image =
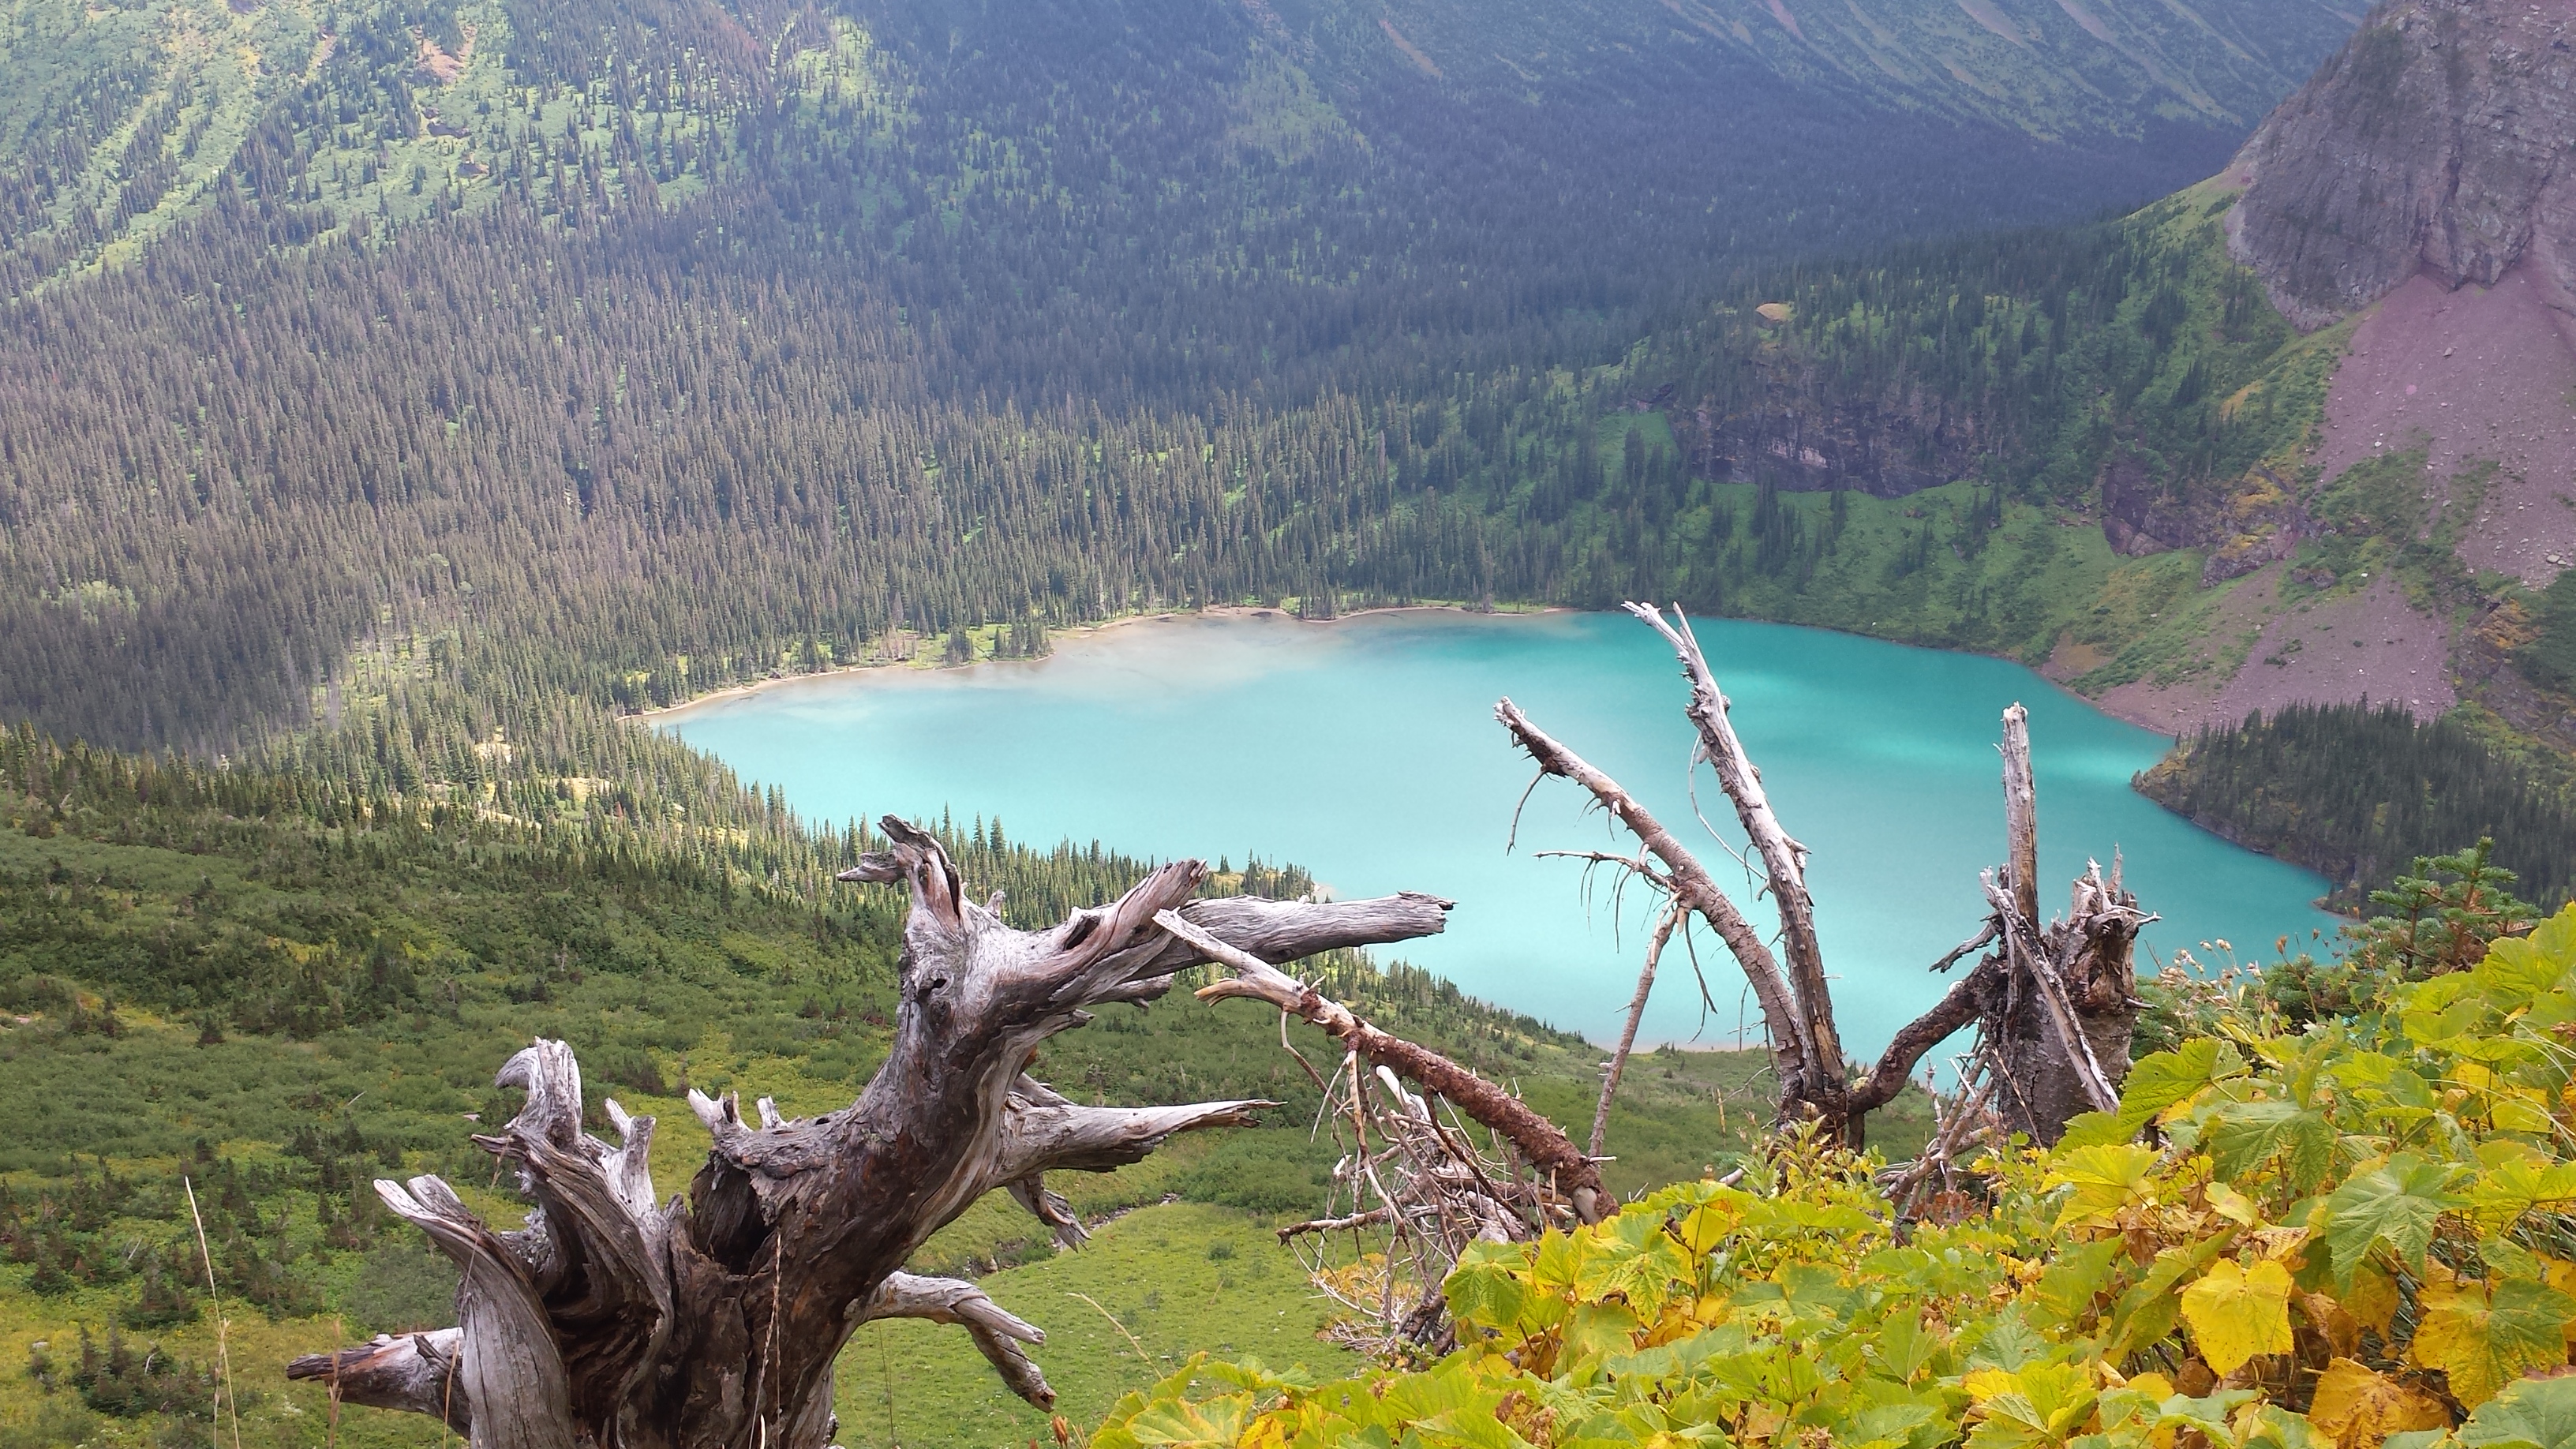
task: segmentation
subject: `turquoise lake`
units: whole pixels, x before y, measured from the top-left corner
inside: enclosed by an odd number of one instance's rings
[[[1457,901],[1446,935],[1394,949],[1483,997],[1601,1040],[1614,1037],[1642,954],[1645,896],[1633,888],[1615,916],[1605,872],[1587,897],[1580,863],[1536,857],[1547,848],[1634,850],[1563,780],[1538,786],[1507,854],[1514,806],[1533,773],[1490,712],[1501,695],[1649,803],[1757,920],[1771,919],[1734,860],[1694,815],[1684,688],[1672,655],[1642,623],[1605,614],[1495,616],[1411,610],[1314,625],[1279,616],[1175,617],[1060,639],[1053,658],[939,671],[879,670],[798,680],[676,711],[662,725],[786,797],[808,819],[995,816],[1020,841],[1095,840],[1136,855],[1297,861],[1342,897],[1422,889]],[[1784,825],[1813,850],[1810,878],[1846,1041],[1872,1051],[1943,989],[1926,966],[1976,929],[1983,914],[1977,873],[2002,856],[1998,717],[2015,700],[2031,710],[2047,909],[2058,911],[2085,859],[2124,855],[2127,883],[2162,919],[2143,937],[2157,962],[2183,949],[2203,964],[2270,958],[2277,937],[2332,936],[2335,919],[2311,906],[2326,882],[2204,832],[2132,792],[2128,780],[2162,756],[2165,738],[2108,717],[2019,665],[1786,626],[1703,620],[1695,626]],[[1732,960],[1703,932],[1696,950],[1718,1010],[1705,1010],[1679,946],[1667,953],[1641,1040],[1728,1044],[1757,1019]],[[1704,766],[1696,784],[1699,810],[1740,849],[1729,804]]]

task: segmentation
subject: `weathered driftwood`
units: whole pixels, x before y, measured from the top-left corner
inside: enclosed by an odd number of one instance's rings
[[[2042,1143],[2054,1143],[2075,1115],[2116,1108],[2118,1085],[2127,1068],[2136,1013],[2134,949],[2138,931],[2153,919],[2122,886],[2117,855],[2108,878],[2095,861],[2074,881],[2067,915],[2043,924],[2036,913],[2037,813],[2026,712],[2017,703],[2004,713],[2002,751],[2007,820],[2007,860],[1982,880],[1990,912],[1982,932],[1935,966],[1939,970],[1992,942],[1993,948],[1946,993],[1940,1005],[1906,1030],[1924,1050],[1964,1025],[1975,1024],[1978,1036],[1962,1062],[1959,1092],[1946,1104],[1936,1103],[1938,1127],[1922,1155],[1892,1175],[1891,1197],[1910,1204],[1925,1187],[1955,1188],[1957,1162],[1974,1145],[2016,1132]]]
[[[889,817],[888,845],[842,877],[908,888],[896,1032],[887,1062],[851,1106],[810,1119],[784,1120],[766,1100],[746,1123],[737,1098],[689,1097],[715,1144],[686,1197],[657,1205],[645,1158],[654,1122],[602,1103],[621,1140],[615,1147],[583,1134],[580,1071],[569,1047],[541,1040],[511,1059],[497,1080],[526,1089],[526,1105],[500,1132],[475,1140],[511,1166],[536,1207],[521,1231],[492,1231],[435,1176],[377,1185],[390,1207],[423,1229],[462,1269],[457,1328],[392,1338],[295,1361],[289,1376],[335,1383],[342,1401],[433,1414],[468,1434],[473,1448],[820,1449],[834,1434],[829,1367],[853,1329],[873,1317],[917,1316],[964,1326],[1016,1393],[1043,1406],[1053,1394],[1020,1347],[1039,1335],[967,1284],[902,1275],[901,1265],[927,1237],[989,1191],[1008,1190],[1065,1239],[1080,1233],[1042,1175],[1135,1162],[1176,1132],[1241,1121],[1264,1102],[1236,1101],[1138,1110],[1079,1106],[1025,1076],[1040,1042],[1087,1019],[1086,1006],[1156,998],[1208,955],[1156,923],[1163,912],[1205,938],[1264,962],[1439,932],[1449,903],[1418,894],[1344,903],[1190,899],[1206,872],[1197,861],[1163,866],[1117,901],[1038,932],[1016,931],[968,899],[954,866],[933,837]]]
[[[1677,606],[1669,623],[1652,607],[1630,602],[1627,610],[1653,627],[1674,650],[1691,692],[1684,710],[1699,735],[1697,758],[1711,764],[1765,870],[1767,887],[1777,909],[1787,973],[1815,1074],[1840,1083],[1846,1070],[1804,868],[1808,851],[1783,830],[1761,784],[1760,775],[1733,729],[1728,706],[1686,617]]]

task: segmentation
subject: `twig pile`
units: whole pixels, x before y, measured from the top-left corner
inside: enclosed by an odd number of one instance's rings
[[[1358,1351],[1384,1357],[1449,1348],[1446,1308],[1438,1287],[1473,1241],[1504,1242],[1533,1240],[1546,1226],[1572,1227],[1582,1220],[1572,1200],[1546,1175],[1535,1171],[1505,1137],[1470,1121],[1445,1099],[1416,1094],[1385,1066],[1369,1070],[1355,1051],[1326,1080],[1318,1131],[1329,1131],[1340,1153],[1321,1216],[1277,1229],[1280,1241],[1295,1248],[1317,1286],[1345,1312],[1330,1331],[1335,1340]]]

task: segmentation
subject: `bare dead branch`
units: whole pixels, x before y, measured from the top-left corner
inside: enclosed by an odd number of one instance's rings
[[[1961,959],[1993,943],[1998,937],[2000,928],[1997,922],[1990,916],[1977,934],[1955,947],[1933,963],[1929,969],[1936,974],[1945,973]]]
[[[1175,912],[1166,912],[1157,921],[1196,950],[1238,973],[1199,989],[1200,999],[1258,998],[1311,1023],[1372,1064],[1390,1069],[1452,1103],[1466,1115],[1511,1140],[1531,1162],[1550,1175],[1584,1222],[1595,1222],[1615,1208],[1592,1163],[1554,1123],[1508,1094],[1442,1055],[1382,1031],[1265,962],[1200,930]]]
[[[1845,1072],[1810,894],[1803,875],[1807,850],[1781,827],[1761,783],[1760,775],[1733,729],[1726,701],[1687,620],[1677,606],[1670,624],[1655,607],[1632,602],[1625,606],[1632,615],[1652,626],[1674,650],[1691,692],[1684,711],[1699,732],[1699,754],[1712,764],[1763,867],[1778,911],[1786,967],[1815,1074],[1838,1083]]]
[[[2012,911],[2027,928],[2034,931],[2039,927],[2036,801],[2026,709],[2018,701],[2003,712],[2002,758],[2008,844],[2007,879]]]
[[[1044,1332],[1005,1310],[973,1283],[897,1272],[889,1275],[859,1310],[862,1322],[893,1318],[911,1318],[965,1327],[978,1349],[1017,1396],[1041,1409],[1051,1409],[1057,1397],[1037,1364],[1028,1358],[1020,1345],[1044,1343]]]
[[[1603,1084],[1592,1124],[1588,1147],[1589,1155],[1598,1160],[1602,1155],[1610,1109],[1633,1046],[1655,978],[1660,956],[1673,931],[1683,918],[1680,906],[1662,911],[1649,938],[1641,970],[1614,1053],[1606,1065]]]
[[[1954,983],[1934,1007],[1900,1029],[1871,1070],[1852,1088],[1851,1107],[1857,1113],[1876,1109],[1894,1099],[1910,1081],[1913,1069],[1935,1045],[1994,1010],[2005,972],[2000,958],[1991,958]]]
[[[1382,1206],[1340,1217],[1309,1220],[1276,1228],[1275,1235],[1283,1245],[1300,1236],[1345,1231],[1384,1224],[1392,1217],[1391,1209]]]
[[[1724,893],[1696,858],[1638,801],[1617,782],[1536,726],[1509,698],[1497,702],[1496,717],[1544,772],[1581,785],[1667,867],[1674,896],[1705,919],[1744,970],[1783,1061],[1784,1102],[1805,1102],[1815,1058],[1788,982],[1759,932]]]
[[[424,1333],[376,1336],[363,1345],[293,1359],[284,1371],[289,1381],[326,1381],[345,1403],[424,1414],[442,1420],[458,1433],[471,1433],[469,1397],[456,1386],[456,1369],[463,1331],[455,1327]]]

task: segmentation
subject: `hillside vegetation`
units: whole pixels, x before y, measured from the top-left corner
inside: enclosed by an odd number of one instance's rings
[[[1376,598],[1600,602],[1640,578],[1721,587],[1636,535],[1698,508],[1708,461],[1637,454],[1603,425],[1676,380],[1725,268],[2130,202],[2210,169],[2236,132],[2338,40],[2347,22],[2307,0],[2271,0],[2214,28],[2000,0],[1963,14],[1866,21],[1773,7],[1505,6],[1466,35],[1443,7],[1209,6],[1161,0],[994,10],[881,0],[842,11],[712,4],[138,5],[98,10],[14,0],[0,96],[0,458],[0,715],[112,744],[230,750],[336,714],[339,690],[442,650],[469,694],[637,707],[772,673],[914,654],[925,636],[1256,597],[1325,611]]]
[[[2553,904],[2576,894],[2576,819],[2571,819],[2565,763],[2555,756],[2511,748],[2460,718],[2419,724],[2400,706],[2293,706],[2225,730],[2203,731],[2138,780],[2143,794],[2229,838],[2307,866],[2333,879],[2344,904],[2357,904],[2362,890],[2391,876],[2407,858],[2437,854],[2446,842],[2489,838],[2497,864],[2517,872],[2526,894]]]
[[[830,259],[799,259],[797,223],[758,212],[718,230],[683,216],[624,211],[592,235],[506,209],[416,234],[381,255],[333,248],[255,265],[236,249],[224,307],[198,305],[200,272],[155,264],[28,303],[29,328],[0,337],[0,368],[26,389],[0,475],[13,527],[0,703],[68,735],[213,747],[261,738],[285,721],[334,719],[345,694],[427,674],[490,710],[567,695],[610,709],[656,705],[744,678],[919,653],[923,636],[979,625],[1059,625],[1145,607],[1292,598],[1314,613],[1361,600],[1510,598],[1596,606],[1633,596],[2040,658],[2060,636],[2122,646],[2088,684],[2206,666],[2198,572],[2176,553],[2128,563],[2043,517],[2079,522],[2091,469],[2114,443],[2135,453],[2153,489],[2235,479],[2304,437],[2325,373],[2220,254],[2210,208],[2176,202],[2131,222],[1969,246],[1806,281],[1781,327],[1753,311],[1768,281],[1612,366],[1459,371],[1425,394],[1332,392],[1311,404],[1201,415],[970,406],[938,394],[977,366],[965,341],[874,302]],[[1921,400],[1976,442],[1964,452],[1925,432],[1932,481],[1976,480],[1904,502],[1789,496],[1813,480],[1770,462],[1765,419],[1801,416],[1796,380],[1824,417]],[[103,344],[64,354],[54,329]]]
[[[707,1142],[679,1096],[689,1087],[773,1094],[789,1111],[821,1111],[855,1096],[890,1040],[899,900],[826,880],[863,842],[855,831],[815,834],[713,772],[684,792],[650,770],[703,760],[640,735],[626,778],[511,783],[479,797],[393,789],[371,757],[342,760],[343,772],[203,766],[58,747],[23,729],[0,740],[0,1088],[23,1107],[0,1155],[0,1437],[15,1446],[112,1433],[202,1443],[216,1353],[210,1265],[249,1407],[247,1443],[319,1443],[326,1404],[278,1379],[285,1358],[369,1332],[449,1322],[452,1270],[375,1202],[372,1179],[437,1171],[506,1224],[510,1201],[466,1133],[515,1109],[489,1072],[535,1033],[581,1043],[591,1091],[662,1117],[653,1166],[666,1182],[686,1182]],[[1048,1047],[1038,1075],[1090,1099],[1143,1105],[1225,1094],[1283,1101],[1264,1127],[1181,1144],[1130,1170],[1055,1183],[1088,1216],[1176,1197],[1204,1205],[1185,1232],[1197,1252],[1211,1233],[1250,1260],[1255,1222],[1314,1210],[1331,1157],[1305,1130],[1317,1096],[1263,1012],[1203,1006],[1184,995],[1141,1013],[1123,1009]],[[1588,1125],[1598,1053],[1578,1039],[1473,1002],[1425,973],[1344,956],[1321,963],[1327,989],[1522,1090],[1560,1121]],[[1667,1052],[1639,1060],[1611,1127],[1615,1183],[1627,1190],[1701,1169],[1761,1118],[1757,1058]],[[1145,868],[1098,847],[1031,850],[980,819],[946,829],[962,871],[1029,924],[1110,898]],[[1044,1230],[1005,1200],[979,1204],[923,1251],[925,1270],[978,1272],[1053,1256]],[[1308,1339],[1322,1319],[1294,1261],[1272,1243],[1259,1263],[1210,1268],[1258,1284],[1319,1362],[1340,1360]],[[352,1414],[347,1442],[432,1443],[429,1421]],[[1094,1413],[1125,1387],[1106,1364],[1074,1369],[1079,1336],[1057,1358]],[[1217,884],[1290,896],[1310,887],[1300,872],[1244,862]],[[966,1410],[914,1391],[900,1410],[938,1423]],[[1132,1274],[1133,1245],[1112,1234],[1100,1272]],[[1919,1104],[1885,1130],[1909,1141],[1923,1130]],[[983,1403],[981,1377],[958,1382],[959,1405]],[[1128,1327],[1171,1333],[1150,1310]],[[192,1186],[209,1247],[196,1248]]]

